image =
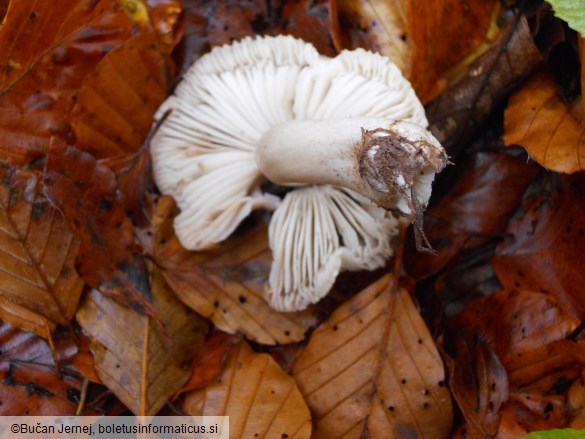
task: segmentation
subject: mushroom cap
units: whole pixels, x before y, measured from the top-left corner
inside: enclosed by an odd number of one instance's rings
[[[383,265],[392,252],[389,242],[396,229],[396,221],[390,213],[352,191],[328,185],[309,186],[289,192],[279,204],[278,198],[261,192],[260,187],[263,177],[255,163],[255,149],[264,133],[280,123],[292,120],[317,120],[368,116],[405,120],[422,127],[428,126],[423,108],[409,83],[387,58],[363,50],[345,51],[333,59],[320,56],[312,45],[288,36],[248,38],[230,45],[216,48],[199,59],[188,71],[172,96],[161,106],[156,117],[160,120],[166,116],[151,143],[155,181],[162,193],[173,195],[181,212],[175,219],[176,234],[184,247],[193,250],[205,249],[225,239],[254,208],[276,209],[270,225],[269,240],[274,256],[267,293],[273,307],[284,310],[300,310],[322,298],[330,289],[338,273],[343,270],[374,269]]]

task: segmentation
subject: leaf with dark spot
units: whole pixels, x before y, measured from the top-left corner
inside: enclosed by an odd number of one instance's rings
[[[45,167],[44,178],[45,191],[53,204],[62,211],[81,241],[78,263],[80,275],[92,287],[141,312],[153,313],[146,264],[139,247],[135,242],[132,224],[125,212],[123,201],[117,187],[115,176],[109,168],[100,164],[89,154],[70,147],[55,144],[51,150]],[[105,199],[110,208],[105,211],[102,207]]]

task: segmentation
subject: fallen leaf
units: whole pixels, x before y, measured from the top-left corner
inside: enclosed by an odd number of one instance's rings
[[[517,92],[510,99],[505,115],[504,140],[507,145],[521,145],[525,147],[531,158],[543,166],[556,172],[573,173],[585,169],[585,121],[576,119],[565,102],[558,95],[558,88],[552,76],[543,72],[534,76]]]
[[[464,74],[451,82],[442,94],[429,105],[426,112],[430,125],[429,129],[445,148],[450,156],[455,156],[462,147],[466,145],[492,112],[495,107],[519,81],[528,75],[543,59],[532,38],[526,20],[521,17],[503,28],[488,50],[468,66]]]
[[[44,319],[48,319],[53,323],[65,325],[74,317],[83,288],[83,283],[76,273],[74,262],[79,246],[79,240],[73,235],[61,213],[52,206],[42,193],[37,175],[30,171],[22,170],[5,163],[0,163],[0,246],[1,250],[0,265],[0,291],[2,316],[26,330],[33,331],[39,335],[46,336],[49,323]],[[18,312],[15,307],[24,308],[30,312]]]
[[[558,189],[551,196],[535,196],[525,201],[525,212],[511,221],[507,229],[508,236],[497,248],[493,263],[499,279],[506,289],[514,289],[521,288],[547,292],[570,313],[581,319],[585,318],[585,301],[581,292],[585,285],[585,273],[575,261],[581,260],[581,254],[585,244],[585,230],[583,226],[585,219],[585,207],[578,200],[582,199],[583,191],[576,180],[564,179]]]
[[[312,438],[370,438],[410,437],[431,438],[447,438],[452,426],[453,414],[449,392],[445,385],[445,374],[443,364],[430,334],[407,292],[403,290],[395,291],[391,287],[391,276],[385,276],[337,309],[328,320],[315,330],[308,345],[293,364],[292,373],[313,413],[315,433]]]
[[[242,235],[231,238],[215,250],[200,252],[190,252],[182,248],[174,233],[171,219],[176,213],[174,201],[169,197],[160,197],[152,223],[154,248],[151,253],[169,285],[183,302],[201,315],[209,319],[220,329],[231,334],[240,333],[254,342],[270,345],[290,343],[304,339],[307,330],[316,322],[310,310],[294,313],[281,313],[271,309],[263,295],[271,263],[271,257],[267,241],[267,228],[265,224],[261,224]]]
[[[339,39],[341,47],[352,48],[360,47],[383,54],[392,60],[407,78],[411,73],[413,58],[413,42],[409,34],[408,11],[411,0],[403,0],[390,2],[375,0],[336,0],[340,24],[338,34],[334,34],[334,40]]]
[[[454,258],[469,258],[458,253],[462,250],[480,246],[491,240],[502,238],[510,217],[519,207],[525,190],[538,171],[537,167],[526,163],[525,158],[499,153],[481,152],[471,156],[467,163],[460,163],[465,169],[443,198],[425,210],[425,232],[433,248],[438,251],[438,255],[430,255],[414,251],[406,251],[405,267],[410,276],[417,280],[425,279],[441,270]]]
[[[223,371],[216,381],[205,388],[187,393],[182,407],[183,411],[192,416],[230,416],[230,438],[281,438],[298,439],[311,437],[311,417],[306,404],[294,380],[284,372],[268,354],[256,354],[244,341],[232,348]]]
[[[232,348],[240,339],[220,331],[215,331],[202,348],[193,360],[192,365],[191,376],[189,380],[183,387],[178,390],[173,399],[186,392],[202,388],[212,383],[222,371]]]
[[[128,39],[118,48],[110,52],[99,62],[94,71],[86,77],[77,95],[76,103],[71,113],[70,119],[76,136],[76,147],[90,153],[97,158],[111,157],[136,153],[143,143],[151,127],[154,114],[167,95],[170,79],[170,61],[163,51],[154,32],[139,34]]]
[[[80,238],[81,242],[78,258],[79,263],[78,270],[83,279],[92,287],[141,312],[153,314],[146,262],[135,242],[132,224],[125,212],[124,204],[117,187],[115,176],[109,168],[100,164],[89,154],[70,147],[55,145],[50,152],[45,168],[43,179],[45,190],[49,199],[66,217],[71,227]]]
[[[169,53],[176,47],[183,34],[181,26],[182,23],[183,1],[179,0],[144,0],[152,27],[156,30],[160,41],[166,46]]]
[[[450,365],[450,388],[466,422],[463,426],[464,436],[469,438],[492,437],[497,433],[500,425],[501,417],[499,412],[502,406],[508,399],[508,381],[505,369],[497,356],[484,341],[477,337],[468,337],[464,335],[457,340],[456,353]]]
[[[183,43],[179,46],[182,57],[181,64],[181,72],[185,71],[196,59],[212,47],[230,43],[248,36],[263,35],[289,34],[313,44],[321,54],[334,57],[337,53],[331,40],[330,29],[336,20],[329,0],[301,0],[294,2],[279,2],[252,0],[245,3],[233,0],[225,0],[210,2],[202,0],[185,1],[185,30]]]
[[[108,51],[117,48],[131,33],[131,22],[125,14],[120,11],[115,0],[65,0],[55,3],[32,0],[11,1],[0,32],[0,65],[2,69],[0,84],[0,158],[16,164],[28,163],[47,153],[50,138],[71,139],[71,130],[67,116],[74,103],[76,92],[86,75],[91,72]]]
[[[577,31],[583,35],[585,34],[585,19],[583,16],[583,3],[579,0],[548,0],[546,1],[552,5],[556,15],[567,22],[571,28]]]
[[[492,17],[492,12],[499,2],[491,0],[439,0],[422,2],[410,0],[408,13],[409,35],[413,42],[413,51],[411,69],[408,77],[421,101],[426,104],[438,96],[447,86],[446,72],[462,60],[485,40]],[[528,54],[523,53],[523,58]]]
[[[91,348],[95,358],[95,368],[100,379],[135,415],[147,416],[156,414],[176,391],[189,379],[189,364],[202,345],[207,325],[205,321],[189,310],[176,299],[165,283],[160,274],[155,271],[152,278],[153,299],[158,318],[164,327],[166,333],[161,333],[158,326],[151,317],[139,313],[118,303],[93,289],[77,312],[77,319],[83,330],[94,339]]]
[[[53,353],[47,343],[42,339],[33,334],[22,331],[5,322],[0,322],[0,349],[2,353],[0,357],[0,416],[18,416],[25,415],[34,416],[75,414],[82,383],[81,377],[72,369],[68,366],[61,367],[61,378],[57,373],[54,362]],[[72,358],[77,350],[72,338],[68,332],[62,331],[56,336],[56,350],[55,354],[62,365]]]

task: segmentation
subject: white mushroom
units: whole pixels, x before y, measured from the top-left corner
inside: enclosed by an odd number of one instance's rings
[[[423,208],[429,200],[434,175],[448,163],[443,149],[424,128],[427,124],[423,109],[410,85],[388,59],[362,50],[345,51],[333,59],[319,56],[313,46],[291,37],[280,36],[250,39],[215,49],[193,65],[175,92],[158,111],[157,118],[171,110],[151,142],[155,177],[160,190],[175,197],[181,212],[175,219],[176,233],[184,247],[194,250],[205,249],[225,239],[254,208],[276,209],[269,228],[269,241],[274,257],[267,292],[271,305],[280,310],[300,310],[327,294],[340,271],[379,268],[393,252],[389,240],[396,230],[397,221],[386,209],[398,211],[414,220],[416,231],[421,232]],[[260,185],[265,178],[282,185],[301,186],[288,193],[280,203],[277,197],[261,192]],[[422,247],[422,233],[417,233],[417,246]]]

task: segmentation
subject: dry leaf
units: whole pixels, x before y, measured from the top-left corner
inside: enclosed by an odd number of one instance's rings
[[[412,50],[413,42],[409,35],[408,20],[407,16],[410,0],[389,1],[371,0],[336,0],[340,22],[339,34],[333,36],[339,40],[342,47],[354,48],[361,47],[383,54],[391,59],[407,77],[411,74],[412,62]]]
[[[578,120],[558,95],[558,88],[550,74],[542,73],[533,77],[516,93],[511,97],[505,113],[504,141],[509,145],[521,145],[525,147],[531,158],[543,166],[557,172],[571,173],[585,170],[585,124],[584,120]]]
[[[454,359],[449,366],[450,372],[450,387],[465,420],[464,429],[466,438],[493,437],[498,431],[501,419],[499,412],[502,405],[507,401],[509,393],[506,371],[498,357],[483,340],[477,337],[470,337],[466,339],[464,335],[457,341],[456,353]]]
[[[430,123],[430,130],[453,157],[469,141],[489,116],[495,107],[521,79],[525,77],[542,61],[542,57],[531,36],[527,21],[523,18],[519,18],[503,28],[488,50],[469,66],[463,75],[454,80],[437,99],[427,107],[427,117]]]
[[[45,191],[51,202],[63,212],[73,230],[82,239],[78,258],[80,275],[91,286],[123,303],[131,306],[138,311],[153,314],[145,260],[135,242],[133,226],[125,211],[125,207],[117,186],[115,176],[109,168],[100,164],[89,154],[70,147],[54,144],[51,150],[45,167],[44,178]]]
[[[187,413],[194,416],[230,416],[230,439],[262,438],[272,438],[307,439],[311,437],[311,419],[309,410],[294,380],[284,372],[268,354],[256,354],[244,341],[231,349],[226,365],[221,375],[211,384],[204,389],[187,393],[182,409]]]
[[[585,318],[585,298],[581,292],[585,286],[585,274],[581,265],[575,262],[582,260],[582,252],[585,247],[585,206],[581,202],[583,189],[577,180],[565,179],[558,190],[550,196],[536,196],[525,201],[525,214],[516,216],[509,224],[506,238],[497,248],[493,263],[498,277],[505,288],[510,290],[520,288],[547,292],[570,313],[581,319]]]
[[[32,0],[11,1],[0,31],[0,64],[2,70],[0,85],[0,158],[19,164],[27,163],[45,154],[51,137],[57,136],[64,140],[72,138],[67,116],[74,102],[76,92],[85,77],[106,53],[120,45],[131,33],[131,22],[125,14],[120,11],[115,0],[64,0],[56,3]]]
[[[90,152],[96,159],[134,153],[138,151],[147,135],[152,124],[154,113],[165,98],[169,84],[169,60],[162,51],[154,32],[139,34],[129,39],[120,47],[108,53],[100,62],[94,71],[88,75],[78,93],[76,103],[71,113],[71,122],[76,135],[76,148]]]
[[[151,25],[157,32],[160,40],[166,47],[169,53],[175,48],[183,34],[181,27],[181,14],[183,11],[183,1],[179,0],[143,0],[146,5]]]
[[[182,388],[178,390],[173,399],[186,392],[199,389],[205,387],[215,380],[222,371],[228,356],[234,344],[241,340],[237,337],[232,336],[220,331],[215,331],[207,341],[193,360],[192,365],[191,378]]]
[[[313,413],[315,430],[313,438],[370,438],[413,437],[438,439],[447,437],[451,430],[453,414],[449,392],[445,385],[445,374],[443,364],[428,330],[406,291],[400,290],[396,292],[390,287],[391,277],[385,276],[336,310],[327,322],[318,327],[306,348],[293,364],[292,372]]]
[[[136,415],[147,416],[156,414],[168,400],[189,378],[190,373],[189,366],[191,360],[202,346],[207,325],[205,321],[189,310],[176,299],[156,269],[152,277],[153,300],[157,315],[166,333],[161,333],[157,324],[151,318],[124,306],[93,290],[77,312],[77,320],[84,330],[95,340],[91,347],[95,360],[95,368],[102,382]]]
[[[448,70],[462,60],[480,44],[484,41],[490,24],[493,10],[497,3],[493,0],[439,0],[422,2],[413,0],[384,1],[380,0],[337,0],[340,24],[339,35],[334,35],[345,48],[362,47],[388,56],[411,82],[419,98],[423,103],[427,103],[437,96],[447,85],[447,80],[444,76]]]
[[[203,316],[209,319],[220,329],[229,333],[241,333],[249,339],[258,343],[271,345],[289,343],[302,340],[315,319],[310,310],[296,313],[280,313],[270,308],[263,295],[270,267],[271,257],[267,242],[267,228],[263,223],[242,236],[234,237],[225,242],[216,250],[201,252],[189,252],[182,248],[173,231],[172,218],[175,212],[174,201],[169,197],[161,197],[155,215],[152,221],[153,226],[154,258],[169,285],[183,302]]]
[[[77,275],[74,265],[75,258],[79,247],[79,240],[73,235],[61,213],[53,207],[41,193],[37,176],[33,172],[22,170],[4,163],[0,163],[0,245],[1,250],[0,265],[0,291],[2,316],[10,322],[47,338],[47,318],[52,322],[65,325],[71,320],[76,310],[84,284]],[[19,312],[15,307],[24,307],[32,312]]]
[[[81,387],[82,379],[74,370],[67,366],[61,367],[61,379],[57,374],[52,353],[47,343],[42,339],[33,334],[21,331],[4,322],[0,322],[0,350],[2,354],[0,358],[0,415],[6,416],[10,415],[15,416],[25,415],[34,416],[75,414]],[[56,343],[55,354],[62,365],[70,360],[77,351],[76,347],[70,334],[66,332],[62,332],[56,335]]]

